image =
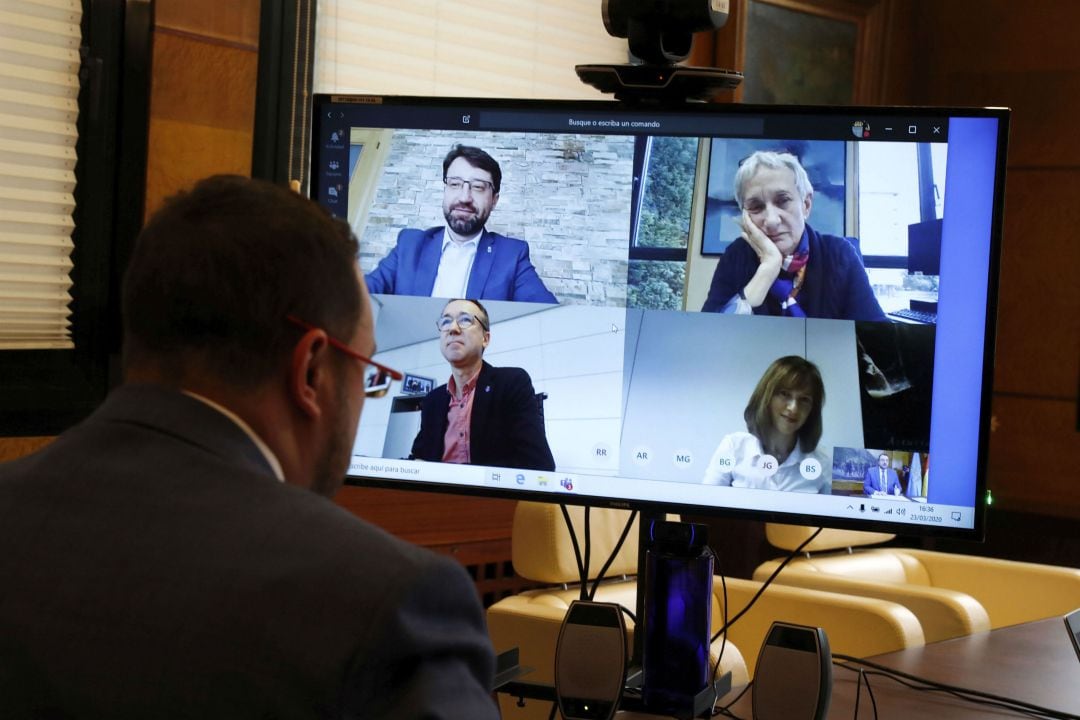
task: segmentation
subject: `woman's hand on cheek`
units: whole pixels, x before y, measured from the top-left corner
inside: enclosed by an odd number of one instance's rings
[[[782,265],[782,257],[777,247],[752,221],[748,212],[744,210],[741,222],[743,229],[743,236],[755,251],[759,260],[759,266],[743,289],[743,295],[752,307],[758,307],[763,303],[772,285],[779,275]]]
[[[744,210],[741,217],[742,234],[755,252],[761,265],[775,266],[777,274],[782,264],[782,256],[775,244],[753,223],[748,211]]]

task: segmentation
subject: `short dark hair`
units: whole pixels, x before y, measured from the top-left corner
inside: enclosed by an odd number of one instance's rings
[[[200,181],[189,190],[170,198],[141,231],[125,276],[122,294],[125,369],[152,362],[168,380],[179,382],[189,371],[202,370],[223,381],[247,388],[261,384],[286,362],[300,332],[285,319],[289,313],[346,341],[353,338],[360,317],[362,298],[355,268],[359,244],[349,226],[299,194],[272,183],[238,176],[216,176]]]
[[[444,313],[447,306],[454,302],[467,302],[476,306],[480,312],[480,319],[482,328],[486,331],[490,331],[490,319],[488,311],[481,303],[479,300],[471,298],[451,298],[443,306]]]
[[[825,388],[819,370],[815,364],[800,356],[793,355],[779,358],[770,365],[758,382],[748,402],[744,415],[748,431],[760,440],[764,440],[764,430],[772,425],[769,404],[778,391],[807,389],[812,396],[813,406],[808,417],[798,433],[800,449],[805,453],[814,452],[823,432],[822,409],[825,402]]]
[[[463,158],[473,167],[486,171],[491,175],[494,194],[498,194],[500,190],[502,173],[498,162],[490,155],[478,147],[455,144],[443,160],[443,180],[445,181],[450,164],[459,157]]]

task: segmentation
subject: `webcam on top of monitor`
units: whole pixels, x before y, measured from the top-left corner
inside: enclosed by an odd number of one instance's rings
[[[731,70],[679,65],[689,57],[694,33],[720,28],[727,22],[730,0],[602,0],[601,11],[605,28],[611,36],[628,39],[630,54],[640,62],[623,64],[582,64],[575,68],[582,81],[621,100],[632,101],[675,102],[686,100],[708,100],[721,90],[735,87],[742,81],[742,74]]]

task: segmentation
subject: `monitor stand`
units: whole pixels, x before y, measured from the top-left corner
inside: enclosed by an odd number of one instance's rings
[[[622,700],[619,705],[619,710],[639,712],[650,712],[643,700],[642,691],[644,683],[643,660],[645,603],[646,553],[650,545],[649,528],[653,521],[665,520],[665,514],[657,512],[640,512],[639,517],[638,580],[637,585],[635,615],[637,622],[635,627],[633,647]],[[503,670],[499,675],[507,679],[494,690],[517,698],[520,705],[527,699],[556,702],[554,685],[528,682],[517,678],[526,678],[531,668],[516,668],[518,648],[501,653],[499,665]],[[727,694],[732,688],[731,672],[722,674],[698,693],[691,705],[669,714],[681,720],[687,720],[698,717],[710,717],[715,700]]]

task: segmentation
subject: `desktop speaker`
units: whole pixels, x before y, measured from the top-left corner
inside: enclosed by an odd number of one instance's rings
[[[555,659],[555,691],[559,709],[566,720],[606,720],[614,716],[624,689],[627,669],[627,649],[626,632],[621,609],[617,604],[575,601],[568,610],[559,635]]]
[[[825,717],[829,708],[832,681],[831,666],[831,653],[824,629],[778,622],[774,622],[767,635],[758,657],[753,686],[753,720],[818,720]]]

